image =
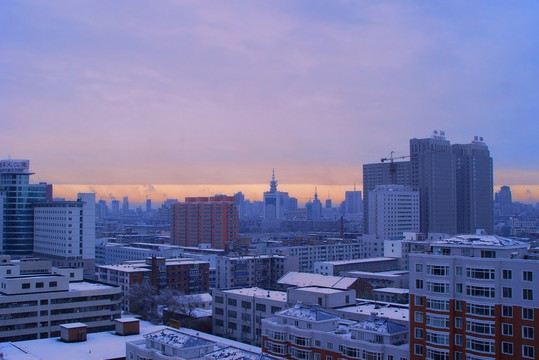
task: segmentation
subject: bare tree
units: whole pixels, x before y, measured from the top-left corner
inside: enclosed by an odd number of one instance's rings
[[[153,320],[157,315],[157,306],[158,302],[157,295],[157,291],[155,287],[148,283],[144,282],[142,283],[138,283],[131,285],[130,289],[126,295],[126,297],[129,303],[129,311],[133,313],[138,314],[142,316],[146,319]]]
[[[196,308],[201,307],[202,303],[202,298],[198,295],[185,295],[170,289],[166,289],[161,291],[158,302],[159,304],[164,306],[171,312],[180,314],[189,317],[193,317]]]

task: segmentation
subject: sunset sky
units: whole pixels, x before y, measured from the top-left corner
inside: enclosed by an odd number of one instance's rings
[[[136,202],[149,195],[157,202],[166,198],[243,191],[252,199],[260,199],[275,167],[281,189],[306,202],[316,187],[322,200],[330,194],[335,202],[342,200],[344,190],[351,190],[355,182],[361,190],[362,164],[381,160],[394,150],[397,156],[408,154],[409,139],[428,137],[434,129],[443,129],[452,143],[467,143],[476,135],[484,137],[494,159],[495,185],[512,185],[517,201],[539,202],[539,2],[529,1],[289,1],[89,1],[2,1],[0,5],[0,158],[30,158],[34,181],[55,183],[55,196],[73,197],[76,191],[98,191],[98,198],[129,196]]]

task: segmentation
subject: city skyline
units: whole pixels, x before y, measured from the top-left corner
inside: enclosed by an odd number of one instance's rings
[[[55,185],[55,196],[71,198],[77,193],[98,189],[98,198],[129,196],[131,202],[143,202],[147,194],[156,202],[162,199],[243,191],[248,199],[261,200],[274,168],[281,187],[303,203],[313,196],[315,185],[322,200],[329,191],[335,205],[355,183],[361,191],[362,164],[377,162],[394,150],[397,156],[408,155],[408,139],[429,137],[433,129],[443,129],[452,143],[469,143],[475,135],[484,137],[494,160],[494,186],[510,185],[516,202],[539,202],[539,164],[537,158],[538,108],[539,30],[536,20],[539,4],[524,2],[500,2],[455,4],[391,3],[238,2],[233,4],[178,2],[161,2],[151,6],[120,1],[112,3],[91,2],[69,3],[49,1],[37,3],[13,2],[0,5],[4,34],[0,47],[0,114],[3,130],[0,134],[0,158],[21,158],[31,160],[34,182],[45,181]]]

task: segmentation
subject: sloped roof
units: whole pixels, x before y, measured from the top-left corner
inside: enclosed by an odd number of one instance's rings
[[[163,329],[143,336],[144,337],[162,344],[167,344],[177,348],[181,348],[183,349],[200,347],[214,344],[214,342],[198,337],[187,334],[171,329]]]
[[[408,327],[390,321],[386,318],[377,318],[373,320],[367,320],[359,322],[356,324],[352,325],[353,328],[358,329],[371,331],[379,333],[390,334],[408,331]]]
[[[283,310],[277,313],[279,315],[296,318],[297,319],[312,321],[322,321],[334,319],[340,319],[340,317],[336,315],[327,312],[320,309],[320,307],[316,305],[311,306],[307,306],[300,304],[296,304],[294,307]]]
[[[240,349],[235,347],[230,346],[210,353],[205,356],[205,359],[222,360],[273,360],[282,359],[275,357],[271,356]]]
[[[278,284],[302,287],[309,287],[311,286],[340,289],[348,289],[358,280],[355,278],[335,276],[298,272],[289,272],[278,280]]]

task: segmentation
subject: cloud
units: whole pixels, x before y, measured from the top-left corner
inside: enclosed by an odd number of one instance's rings
[[[537,4],[506,5],[502,3],[424,4],[331,2],[326,4],[300,1],[213,3],[163,1],[151,6],[126,1],[69,3],[51,1],[46,3],[7,3],[0,5],[6,21],[5,39],[0,46],[0,118],[4,129],[0,136],[0,152],[30,158],[40,180],[66,184],[209,184],[266,183],[270,169],[276,166],[282,179],[287,182],[343,185],[361,181],[361,164],[377,161],[392,150],[407,154],[409,137],[428,137],[433,128],[445,129],[453,142],[469,142],[473,135],[484,135],[492,151],[496,171],[511,183],[534,184],[539,180],[535,172],[530,182],[518,178],[518,174],[536,166],[537,135],[539,39],[535,18]],[[146,194],[152,188],[140,188]]]

